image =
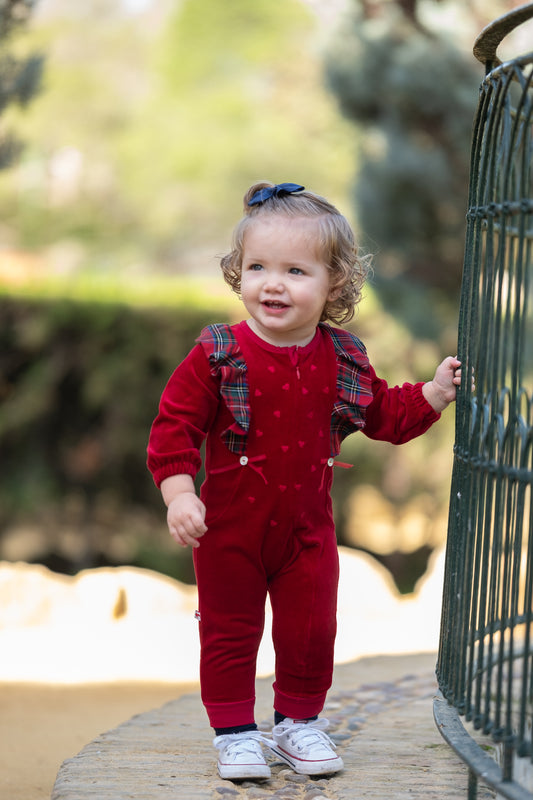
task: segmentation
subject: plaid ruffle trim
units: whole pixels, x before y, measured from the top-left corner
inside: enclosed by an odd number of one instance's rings
[[[331,423],[331,455],[335,457],[339,453],[342,440],[351,433],[365,425],[365,410],[372,401],[372,385],[367,354],[364,346],[360,340],[349,332],[323,323],[318,324],[330,337],[335,349],[337,360],[337,397],[334,405]],[[251,414],[246,363],[230,324],[219,323],[205,327],[197,340],[203,347],[210,364],[212,374],[220,376],[220,392],[234,420],[231,426],[222,433],[222,439],[231,452],[242,455],[246,452],[247,436],[249,431]]]
[[[211,325],[203,329],[197,341],[202,345],[210,363],[212,374],[220,376],[220,389],[221,395],[234,419],[232,425],[223,432],[221,437],[224,442],[231,452],[241,455],[245,454],[251,414],[247,376],[247,366],[239,346],[230,325],[223,323]]]
[[[339,453],[342,441],[351,433],[364,427],[366,409],[373,399],[369,360],[363,343],[355,336],[346,330],[332,327],[324,323],[319,323],[320,327],[328,332],[334,345],[337,359],[337,395],[333,411],[331,423],[331,453],[334,457]]]

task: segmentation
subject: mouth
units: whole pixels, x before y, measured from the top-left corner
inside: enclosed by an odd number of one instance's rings
[[[268,300],[262,302],[262,305],[269,309],[274,310],[281,310],[289,307],[288,305],[283,303],[279,301]]]

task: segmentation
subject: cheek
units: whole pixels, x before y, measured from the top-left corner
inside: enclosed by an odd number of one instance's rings
[[[253,297],[257,292],[257,286],[255,281],[248,275],[241,277],[241,291],[240,293],[242,298],[249,297]]]
[[[313,290],[307,291],[303,302],[311,309],[317,312],[322,312],[323,309],[328,300],[328,294],[327,289],[323,288],[317,287]]]

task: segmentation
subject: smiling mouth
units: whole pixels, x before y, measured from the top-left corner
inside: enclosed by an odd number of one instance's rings
[[[266,306],[268,308],[277,310],[281,309],[288,308],[288,305],[278,301],[263,301],[262,305]]]

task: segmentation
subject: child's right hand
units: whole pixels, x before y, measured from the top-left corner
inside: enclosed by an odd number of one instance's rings
[[[181,492],[169,503],[167,513],[167,521],[170,534],[178,544],[184,547],[188,546],[199,547],[200,543],[198,539],[202,537],[207,530],[205,523],[206,507],[195,492]]]

